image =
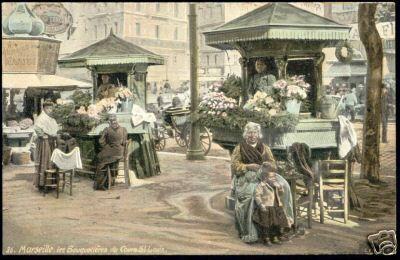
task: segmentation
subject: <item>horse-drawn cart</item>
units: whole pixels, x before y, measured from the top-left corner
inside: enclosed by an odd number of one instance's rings
[[[164,118],[161,123],[158,124],[156,131],[155,136],[159,136],[156,141],[156,145],[160,150],[164,149],[165,145],[165,139],[170,136],[174,138],[177,144],[181,147],[189,147],[190,127],[190,110],[185,108],[176,108],[164,111]],[[207,155],[211,148],[212,140],[212,135],[206,127],[202,126],[200,128],[200,141],[204,155]]]

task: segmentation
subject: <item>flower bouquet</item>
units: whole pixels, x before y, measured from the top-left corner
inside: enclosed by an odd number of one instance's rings
[[[118,110],[122,112],[130,112],[130,110],[132,107],[132,102],[135,97],[135,96],[128,88],[124,87],[119,87],[115,94]]]
[[[243,109],[251,111],[256,111],[270,116],[274,116],[275,115],[281,111],[280,104],[280,103],[275,100],[275,99],[264,92],[257,91],[255,95],[249,100],[247,102],[244,106]]]
[[[302,75],[299,76],[295,75],[285,80],[283,79],[276,81],[273,86],[277,93],[281,103],[285,103],[286,109],[289,113],[298,114],[300,110],[301,102],[306,100],[310,85],[304,81],[304,76]]]
[[[204,96],[198,107],[199,119],[199,123],[205,127],[217,129],[234,130],[243,129],[248,122],[255,122],[260,123],[263,127],[288,129],[292,129],[297,123],[296,118],[286,113],[278,114],[280,112],[279,103],[275,102],[271,97],[264,96],[262,92],[256,94],[252,101],[244,108],[238,106],[237,100],[228,97],[222,92],[210,92]]]

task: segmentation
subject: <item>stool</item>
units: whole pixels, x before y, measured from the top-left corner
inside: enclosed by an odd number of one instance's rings
[[[67,182],[66,181],[66,173],[70,173],[69,179],[69,183],[68,184],[70,188],[70,196],[72,196],[72,187],[74,171],[72,170],[48,169],[50,170],[45,170],[44,174],[44,178],[43,195],[44,197],[48,191],[48,188],[55,188],[56,190],[56,197],[58,200],[59,196],[60,182],[62,182],[62,191],[63,193]]]
[[[120,165],[120,160],[117,161],[106,165],[106,167],[98,171],[101,172],[105,172],[107,177],[107,182],[108,180],[107,187],[109,189],[111,189],[111,185],[112,186],[115,184],[112,182],[112,178],[111,171],[116,171],[118,175],[118,171],[120,170],[119,163]],[[116,164],[116,168],[115,166]]]

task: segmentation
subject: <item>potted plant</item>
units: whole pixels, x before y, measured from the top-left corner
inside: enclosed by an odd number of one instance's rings
[[[304,76],[302,75],[298,76],[296,75],[285,79],[281,79],[275,82],[273,86],[277,93],[278,97],[282,103],[284,103],[287,112],[298,115],[300,111],[301,102],[307,98],[307,93],[309,89],[310,85],[304,81]]]
[[[134,96],[132,92],[126,87],[119,87],[117,92],[115,93],[116,101],[118,104],[118,110],[116,111],[125,112],[131,112],[132,107],[133,103]]]

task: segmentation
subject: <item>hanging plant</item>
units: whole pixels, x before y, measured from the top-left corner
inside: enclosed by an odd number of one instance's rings
[[[348,41],[344,41],[343,43],[338,44],[335,51],[335,55],[338,60],[343,63],[348,63],[352,60],[353,52],[354,52],[353,49]],[[346,48],[347,52],[347,54],[345,57],[342,52],[343,48]]]

